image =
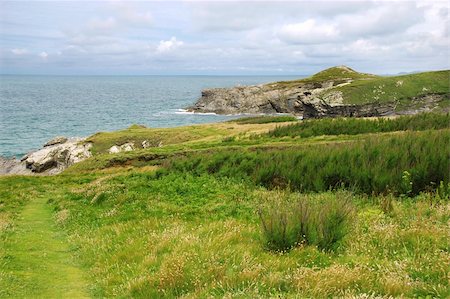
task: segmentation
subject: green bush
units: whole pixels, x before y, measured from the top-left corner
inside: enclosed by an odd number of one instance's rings
[[[329,251],[337,249],[343,239],[349,231],[353,212],[353,205],[351,201],[351,195],[346,192],[337,192],[333,194],[323,194],[319,196],[297,195],[293,198],[289,193],[285,193],[278,191],[272,193],[273,197],[260,207],[258,212],[260,219],[266,247],[270,250],[285,252],[298,245],[314,245],[322,250]]]
[[[304,138],[308,137],[326,135],[352,135],[368,133],[388,132],[399,131],[417,131],[435,129],[449,128],[450,124],[450,114],[424,113],[418,115],[408,116],[403,116],[391,119],[382,118],[374,119],[346,118],[335,118],[337,119],[328,118],[317,120],[309,120],[286,126],[278,127],[267,134],[272,137],[279,137],[288,136],[295,137],[299,136]]]

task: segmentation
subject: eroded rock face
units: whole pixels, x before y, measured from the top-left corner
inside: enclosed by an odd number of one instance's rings
[[[300,82],[296,85],[289,86],[288,88],[274,84],[259,85],[243,87],[207,89],[203,91],[200,99],[192,106],[187,108],[188,111],[202,113],[233,114],[265,114],[288,113],[305,118],[335,117],[339,116],[350,117],[360,117],[383,116],[398,114],[409,114],[436,109],[440,101],[448,100],[450,94],[431,94],[411,99],[412,106],[417,107],[411,110],[410,108],[398,109],[397,105],[398,101],[394,96],[392,101],[380,102],[375,98],[373,102],[362,104],[345,104],[342,92],[334,88],[350,84],[353,80],[349,78],[341,78],[319,82]],[[400,81],[396,84],[400,86],[404,83]]]
[[[46,143],[42,149],[25,155],[21,160],[13,159],[0,158],[0,174],[56,174],[61,172],[70,166],[91,157],[90,149],[92,145],[91,143],[85,143],[83,138],[72,138],[58,137]]]
[[[308,83],[301,83],[291,88],[275,89],[270,85],[262,85],[242,87],[226,88],[217,88],[204,90],[200,99],[192,106],[187,108],[188,111],[203,113],[211,112],[219,114],[240,114],[244,113],[253,114],[265,114],[290,113],[306,117],[323,115],[329,107],[343,106],[343,100],[341,92],[333,92],[327,93],[325,99],[320,96],[324,91],[337,86],[348,84],[350,80],[340,80],[339,82],[331,81]]]

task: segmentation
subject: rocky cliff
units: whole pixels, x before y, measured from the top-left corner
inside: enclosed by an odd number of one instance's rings
[[[203,90],[201,97],[193,106],[187,108],[188,111],[201,113],[234,114],[263,114],[288,113],[300,116],[304,118],[313,118],[329,116],[354,116],[358,117],[371,116],[378,116],[407,113],[413,113],[417,111],[432,110],[443,106],[441,102],[448,106],[449,98],[449,88],[448,71],[431,73],[422,76],[412,75],[393,77],[381,77],[369,74],[359,73],[345,66],[339,66],[322,71],[309,78],[300,80],[280,82],[251,86],[228,88],[216,88]],[[413,108],[408,102],[415,103]]]

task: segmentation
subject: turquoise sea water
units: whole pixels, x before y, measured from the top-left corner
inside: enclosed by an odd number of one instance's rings
[[[0,156],[20,156],[32,150],[40,148],[46,141],[56,136],[84,137],[100,131],[108,131],[126,128],[133,124],[141,124],[151,127],[167,127],[221,121],[232,117],[227,116],[192,114],[185,113],[182,109],[192,104],[201,96],[201,89],[215,87],[229,87],[237,85],[247,85],[294,79],[299,77],[277,76],[117,76],[23,76],[1,75],[0,80]]]

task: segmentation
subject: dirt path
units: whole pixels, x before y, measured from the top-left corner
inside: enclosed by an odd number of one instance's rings
[[[81,269],[76,267],[65,235],[55,225],[50,205],[46,204],[46,198],[37,197],[27,204],[22,213],[14,231],[9,238],[3,245],[7,255],[0,262],[0,298],[88,298],[87,285]]]

